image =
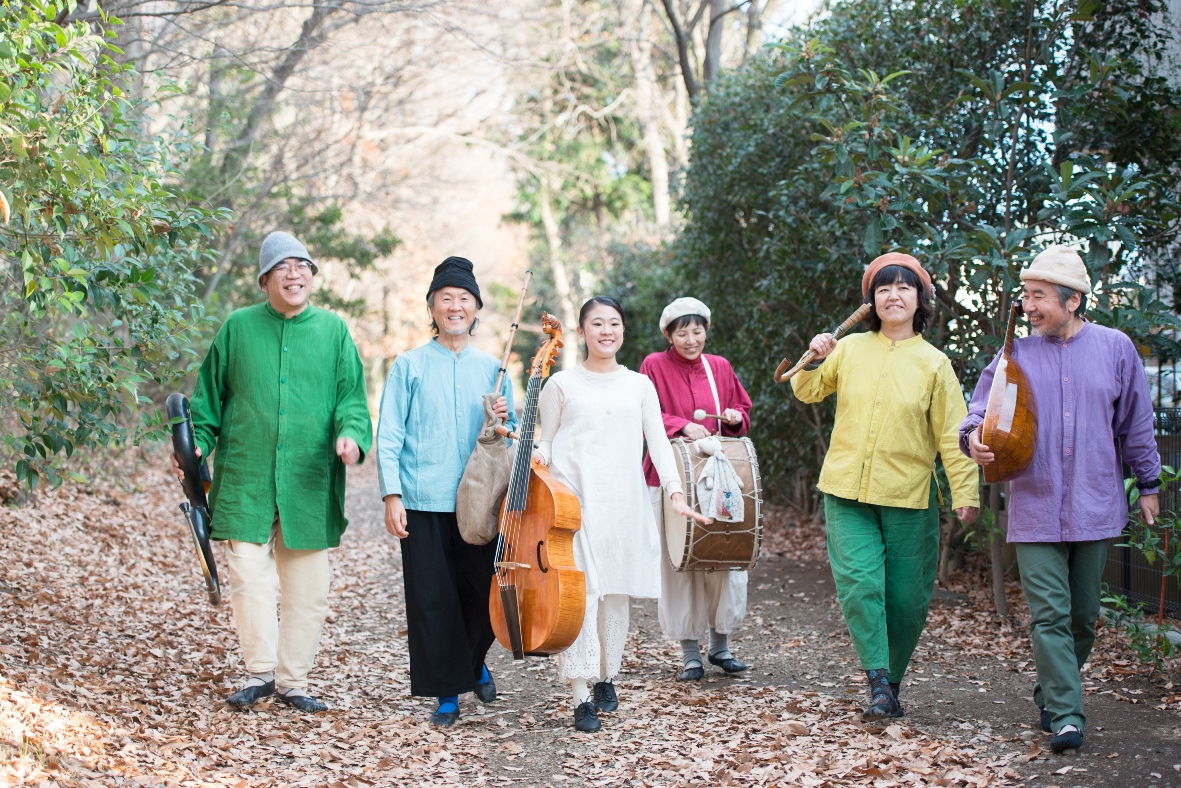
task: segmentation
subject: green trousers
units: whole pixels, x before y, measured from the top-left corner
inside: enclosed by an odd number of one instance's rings
[[[1083,542],[1015,543],[1023,589],[1030,609],[1033,653],[1038,678],[1034,691],[1034,701],[1040,707],[1049,710],[1052,716],[1052,729],[1056,733],[1065,725],[1072,724],[1083,730],[1087,719],[1083,711],[1080,670],[1089,657],[1095,638],[1095,628],[1100,606],[1101,580],[1109,548],[1109,539]]]
[[[865,504],[825,494],[828,554],[840,605],[863,670],[889,668],[889,682],[901,682],[925,625],[937,567],[939,542],[939,513],[934,485],[926,510]]]

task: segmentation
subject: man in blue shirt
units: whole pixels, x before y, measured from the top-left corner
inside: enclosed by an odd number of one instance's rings
[[[495,638],[487,609],[497,542],[474,547],[461,539],[456,519],[456,490],[484,422],[483,395],[494,387],[499,369],[499,360],[468,345],[483,304],[470,260],[450,256],[436,268],[427,296],[435,339],[396,358],[384,389],[377,435],[378,469],[387,531],[401,539],[406,602],[412,695],[438,698],[439,705],[430,722],[447,727],[459,719],[458,694],[472,691],[486,704],[496,698],[496,687],[483,661]],[[494,410],[513,429],[516,421],[511,406],[512,389],[506,377]]]

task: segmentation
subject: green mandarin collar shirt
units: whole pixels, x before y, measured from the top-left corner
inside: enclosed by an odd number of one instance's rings
[[[210,503],[212,511],[212,537],[262,544],[268,542],[275,511],[279,512],[285,546],[296,550],[318,550],[338,546],[347,522],[344,516],[345,466],[334,450],[337,438],[352,437],[365,457],[372,444],[372,427],[366,394],[364,369],[345,322],[333,313],[311,306],[290,320],[265,303],[233,311],[222,326],[200,368],[190,408],[196,440],[205,458],[216,448]]]

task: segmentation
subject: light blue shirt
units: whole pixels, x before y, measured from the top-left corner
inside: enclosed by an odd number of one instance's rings
[[[434,340],[398,357],[387,379],[382,399],[377,434],[377,456],[381,496],[401,495],[404,506],[411,511],[455,512],[458,485],[484,422],[483,395],[493,389],[499,368],[499,360],[469,345],[457,355]],[[512,389],[506,376],[501,389],[509,404],[508,428],[513,431],[516,426]]]

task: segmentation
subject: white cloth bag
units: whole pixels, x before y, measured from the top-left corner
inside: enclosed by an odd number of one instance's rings
[[[694,446],[697,451],[709,456],[699,471],[696,481],[697,502],[700,513],[717,521],[730,522],[743,522],[744,515],[743,483],[729,460],[721,450],[721,442],[714,436],[695,441]]]

